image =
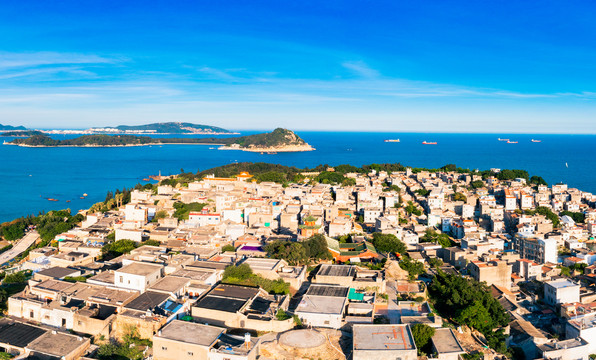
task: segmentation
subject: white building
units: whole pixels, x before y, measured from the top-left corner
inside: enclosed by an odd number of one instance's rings
[[[163,265],[139,262],[134,262],[114,271],[114,286],[121,288],[140,291],[142,293],[160,279],[163,273]]]
[[[571,303],[575,303],[580,301],[580,285],[573,282],[567,279],[558,279],[544,283],[544,298],[545,302],[553,306],[559,304]]]

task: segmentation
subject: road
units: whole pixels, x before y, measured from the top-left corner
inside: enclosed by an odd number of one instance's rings
[[[396,324],[400,323],[400,317],[399,310],[397,304],[397,297],[396,284],[394,280],[388,280],[386,286],[386,292],[388,296],[388,317],[391,324]]]
[[[28,233],[20,240],[9,250],[1,254],[0,255],[0,266],[8,262],[25,251],[39,239],[39,235],[36,231],[32,231]]]

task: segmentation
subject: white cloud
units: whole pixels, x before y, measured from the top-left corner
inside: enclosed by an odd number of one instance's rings
[[[362,61],[348,61],[342,63],[342,66],[357,75],[363,78],[372,79],[380,77],[380,73],[376,70],[371,68],[365,63]]]
[[[94,55],[71,53],[45,52],[17,53],[0,52],[0,69],[14,68],[33,67],[49,65],[87,64],[111,64],[123,61],[123,59],[110,58]]]

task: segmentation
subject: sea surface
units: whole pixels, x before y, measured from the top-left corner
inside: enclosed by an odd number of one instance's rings
[[[304,132],[296,133],[317,149],[311,152],[267,154],[217,150],[217,146],[201,145],[173,145],[108,148],[34,148],[0,145],[0,222],[43,211],[68,208],[74,211],[90,207],[94,203],[104,200],[107,191],[133,186],[151,175],[166,175],[179,173],[182,169],[193,172],[236,162],[268,162],[301,167],[313,167],[320,164],[336,165],[341,164],[400,163],[408,166],[436,168],[451,163],[461,167],[481,170],[493,168],[525,169],[532,175],[542,176],[549,184],[563,182],[584,191],[596,192],[596,135],[529,135],[483,134],[365,133],[349,132]],[[498,141],[498,137],[519,141],[515,144]],[[385,143],[383,139],[401,139],[400,143]],[[60,139],[75,137],[71,135],[52,135]],[[423,145],[422,141],[437,142],[437,145]],[[533,143],[530,139],[540,139],[541,143]],[[1,143],[12,138],[0,137]],[[243,132],[244,136],[256,132]],[[49,197],[60,201],[47,201]],[[88,196],[81,199],[85,192]]]

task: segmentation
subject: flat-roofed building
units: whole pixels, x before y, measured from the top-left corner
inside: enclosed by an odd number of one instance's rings
[[[174,320],[158,332],[153,338],[153,356],[155,360],[207,359],[210,360],[222,360],[226,359],[243,360],[253,360],[257,358],[260,344],[259,340],[254,342],[248,334],[243,337],[237,337],[226,334],[225,329],[213,326],[183,321]]]
[[[114,271],[114,285],[117,287],[143,292],[155,283],[162,277],[163,271],[163,265],[140,262],[134,262]]]
[[[435,333],[431,339],[433,345],[433,349],[437,354],[436,358],[440,360],[458,360],[461,354],[465,354],[465,351],[459,342],[452,329],[446,328],[435,329]]]
[[[343,323],[343,317],[345,313],[349,288],[344,286],[317,284],[311,284],[307,291],[296,308],[295,313],[303,322],[304,324],[315,327],[323,327],[339,329]]]
[[[379,360],[392,359],[413,360],[417,359],[417,352],[415,343],[410,329],[408,325],[373,325],[355,324],[353,327],[353,360]]]
[[[544,299],[547,304],[554,305],[569,303],[575,303],[580,301],[580,285],[573,282],[567,279],[559,279],[551,281],[544,283]]]

